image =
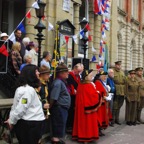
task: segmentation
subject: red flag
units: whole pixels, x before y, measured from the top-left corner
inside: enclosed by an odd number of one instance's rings
[[[89,24],[86,24],[85,28],[89,31],[90,31],[90,27]]]
[[[30,19],[31,18],[31,14],[29,10],[26,15],[26,18]]]
[[[90,34],[88,37],[89,42],[90,41],[92,41],[92,38]]]
[[[5,45],[3,44],[0,48],[0,53],[6,56],[8,56],[8,52]]]
[[[99,9],[98,0],[94,0],[94,13],[97,14],[100,10]]]
[[[66,43],[68,44],[69,38],[69,36],[65,36]]]

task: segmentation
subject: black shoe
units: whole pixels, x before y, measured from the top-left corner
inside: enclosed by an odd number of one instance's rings
[[[118,121],[115,121],[116,124],[120,125],[122,124]]]
[[[114,125],[111,121],[111,123],[109,123],[109,126],[114,127]]]
[[[132,125],[132,123],[128,121],[128,122],[125,123],[130,126]]]
[[[99,130],[99,136],[105,136],[105,134],[101,132],[103,131]]]
[[[136,126],[136,122],[132,122],[132,125],[135,126]]]

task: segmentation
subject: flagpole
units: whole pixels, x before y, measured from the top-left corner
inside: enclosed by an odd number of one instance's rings
[[[55,42],[56,42],[55,46],[55,50],[54,51],[55,55],[54,60],[55,58],[55,64],[57,60],[56,61],[57,56],[57,52],[58,42],[58,30],[59,26],[60,25],[56,24],[56,35]],[[54,67],[54,80],[56,77],[56,64]]]

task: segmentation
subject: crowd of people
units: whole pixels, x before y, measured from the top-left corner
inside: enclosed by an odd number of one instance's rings
[[[109,68],[107,72],[102,68],[99,69],[96,75],[92,69],[88,70],[84,69],[83,64],[79,63],[73,66],[72,70],[69,70],[67,66],[62,63],[58,64],[55,71],[56,76],[55,79],[51,71],[51,56],[50,52],[46,51],[43,52],[43,57],[39,67],[37,67],[38,63],[38,46],[27,37],[21,40],[21,31],[17,30],[15,33],[17,39],[15,43],[11,42],[10,53],[13,69],[14,67],[14,72],[17,76],[16,88],[13,105],[11,109],[10,115],[7,121],[11,129],[14,128],[18,140],[20,144],[34,144],[41,143],[41,139],[46,130],[47,119],[50,119],[51,131],[51,140],[52,144],[65,144],[64,139],[65,133],[72,134],[72,139],[85,144],[97,140],[100,136],[104,136],[104,130],[110,126],[114,127],[115,124],[121,125],[119,118],[121,106],[122,107],[125,99],[126,103],[126,108],[125,121],[128,126],[134,126],[137,124],[144,124],[144,123],[141,119],[141,112],[144,105],[144,89],[143,68],[139,67],[134,70],[129,70],[127,77],[121,69],[121,61],[116,61],[114,68]],[[1,34],[1,39],[3,39],[3,34]],[[8,38],[8,34],[4,36]]]

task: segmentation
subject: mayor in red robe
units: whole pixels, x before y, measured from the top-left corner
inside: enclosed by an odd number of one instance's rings
[[[101,105],[98,110],[98,118],[99,126],[102,130],[103,129],[107,128],[109,124],[109,120],[112,119],[112,114],[111,116],[109,108],[109,104],[106,100],[107,95],[108,97],[108,92],[109,90],[107,84],[106,86],[107,74],[109,73],[102,71],[99,74],[99,80],[98,78],[95,82],[96,88],[100,93],[101,99]],[[101,134],[103,135],[102,132]]]
[[[77,140],[77,141],[86,143],[89,142],[96,140],[99,138],[98,121],[97,110],[100,103],[100,97],[98,93],[94,84],[94,83],[91,82],[92,80],[93,75],[92,70],[84,70],[82,73],[82,79],[83,79],[81,83],[79,83],[76,96],[75,111],[74,123],[72,136],[73,140]]]

